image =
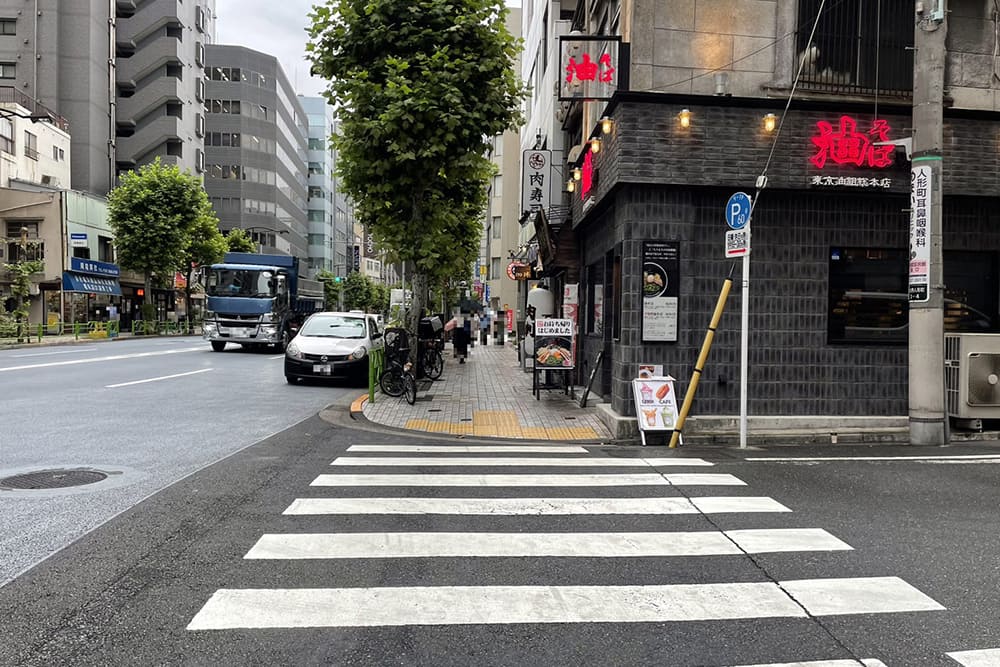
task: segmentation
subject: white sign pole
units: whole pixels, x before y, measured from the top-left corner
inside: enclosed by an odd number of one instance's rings
[[[740,448],[747,448],[748,398],[748,365],[749,311],[749,293],[750,261],[749,252],[742,257],[741,321],[741,348],[740,371]],[[746,226],[749,247],[750,225],[749,221]]]

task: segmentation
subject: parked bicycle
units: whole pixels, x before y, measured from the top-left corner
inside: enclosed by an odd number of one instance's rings
[[[442,375],[444,364],[443,356],[441,349],[443,341],[436,340],[422,341],[424,345],[422,360],[422,368],[427,377],[433,380],[437,380]]]
[[[414,405],[416,398],[416,382],[413,372],[412,363],[408,361],[409,351],[407,336],[405,330],[387,330],[385,336],[385,369],[379,379],[379,386],[384,394],[394,397],[404,396],[409,404]]]

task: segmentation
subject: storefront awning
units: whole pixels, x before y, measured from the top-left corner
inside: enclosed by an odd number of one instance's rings
[[[118,279],[114,277],[92,275],[67,271],[63,271],[63,292],[79,292],[104,294],[120,296],[122,293]]]

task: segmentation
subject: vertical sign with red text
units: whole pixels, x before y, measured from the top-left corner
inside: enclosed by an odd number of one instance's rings
[[[925,302],[929,300],[930,260],[932,190],[933,186],[931,167],[927,165],[913,166],[911,173],[911,213],[909,259],[909,302]]]

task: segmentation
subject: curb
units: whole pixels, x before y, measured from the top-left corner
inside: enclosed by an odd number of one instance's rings
[[[350,407],[350,414],[353,419],[358,413],[363,413],[363,409],[369,398],[369,393],[364,393],[353,401]]]

